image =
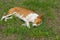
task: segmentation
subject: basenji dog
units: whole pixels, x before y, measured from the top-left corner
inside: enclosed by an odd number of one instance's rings
[[[16,7],[9,9],[8,14],[6,16],[2,16],[1,20],[5,19],[3,20],[8,21],[6,20],[10,18],[14,15],[24,21],[26,26],[29,28],[30,28],[30,27],[29,23],[32,22],[32,24],[34,27],[40,25],[42,22],[42,16],[44,15],[39,15],[36,13],[30,10],[23,8],[19,7]]]

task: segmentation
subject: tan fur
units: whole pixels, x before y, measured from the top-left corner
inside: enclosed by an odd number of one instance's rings
[[[38,24],[42,22],[42,18],[44,14],[42,14],[38,16],[37,17],[34,22],[36,24]]]
[[[15,8],[11,8],[8,12],[8,15],[14,13],[12,12],[17,12],[19,14],[24,16],[22,17],[26,17],[29,13],[35,13],[33,11],[22,8],[18,7],[13,7]]]
[[[34,21],[35,24],[37,24],[41,23],[42,20],[39,15]]]
[[[41,20],[42,18],[44,15],[45,14],[40,14],[39,17]]]
[[[22,17],[25,17],[31,13],[35,13],[33,11],[26,9],[18,7],[13,7],[15,8],[11,8],[8,12],[8,15],[14,13],[12,12],[17,12],[19,14],[24,16]],[[41,17],[42,19],[43,14],[39,16],[35,19],[34,23],[36,24],[38,24],[42,21]]]
[[[6,22],[8,18],[9,20],[9,15],[10,17],[13,13],[14,15],[16,11],[16,15],[23,20],[26,22],[27,28],[29,26],[30,29],[29,22],[32,22],[34,27],[35,26],[36,26],[42,22],[42,18],[43,14],[41,15],[39,15],[34,12],[30,10],[18,7],[16,7],[9,9],[9,10],[7,15],[2,17],[1,20],[5,19]],[[20,17],[21,15],[22,17]],[[31,17],[31,21],[30,19]],[[17,15],[17,14],[18,14],[19,15]],[[24,16],[22,16],[22,15],[23,15]]]

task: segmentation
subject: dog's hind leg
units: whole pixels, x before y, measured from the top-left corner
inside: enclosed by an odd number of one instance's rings
[[[10,15],[12,14],[4,16],[0,19],[3,20],[7,21],[7,19],[11,18],[13,18],[8,16],[12,16]]]

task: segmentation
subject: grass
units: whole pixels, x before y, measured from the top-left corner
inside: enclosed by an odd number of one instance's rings
[[[2,36],[0,36],[0,40],[7,40],[7,36],[9,39],[8,40],[10,39],[10,40],[60,40],[60,33],[59,33],[60,31],[59,30],[60,30],[60,27],[59,27],[60,25],[58,26],[58,24],[60,24],[60,21],[58,20],[60,18],[59,11],[58,10],[60,10],[60,3],[59,3],[60,1],[59,0],[0,0],[0,19],[4,13],[4,12],[6,12],[6,15],[9,9],[16,6],[23,7],[31,10],[39,14],[44,14],[44,17],[42,19],[43,20],[43,23],[39,26],[36,28],[31,27],[29,30],[26,26],[21,26],[22,23],[25,23],[20,20],[19,18],[16,17],[13,17],[13,19],[8,19],[8,21],[6,22],[5,21],[0,21],[0,35],[2,35]],[[16,37],[15,36],[13,38],[11,38],[12,35],[17,35]],[[59,15],[59,17],[58,16]],[[57,18],[59,18],[57,19]],[[17,38],[17,37],[19,37]],[[4,39],[4,38],[6,38]],[[58,13],[58,14],[57,14]],[[57,15],[56,14],[57,14]],[[5,36],[4,36],[5,35]],[[2,37],[3,36],[3,37]],[[16,39],[15,38],[16,38]]]

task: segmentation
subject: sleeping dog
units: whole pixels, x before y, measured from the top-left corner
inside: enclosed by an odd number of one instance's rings
[[[14,15],[19,18],[23,20],[24,21],[26,26],[29,28],[30,28],[29,22],[32,22],[32,24],[34,27],[40,25],[42,21],[42,16],[44,15],[39,15],[36,13],[30,10],[19,7],[15,7],[10,9],[9,10],[7,15],[2,17],[1,20],[5,19],[3,20],[7,21],[8,18],[9,20],[10,16],[11,18],[13,14]]]

